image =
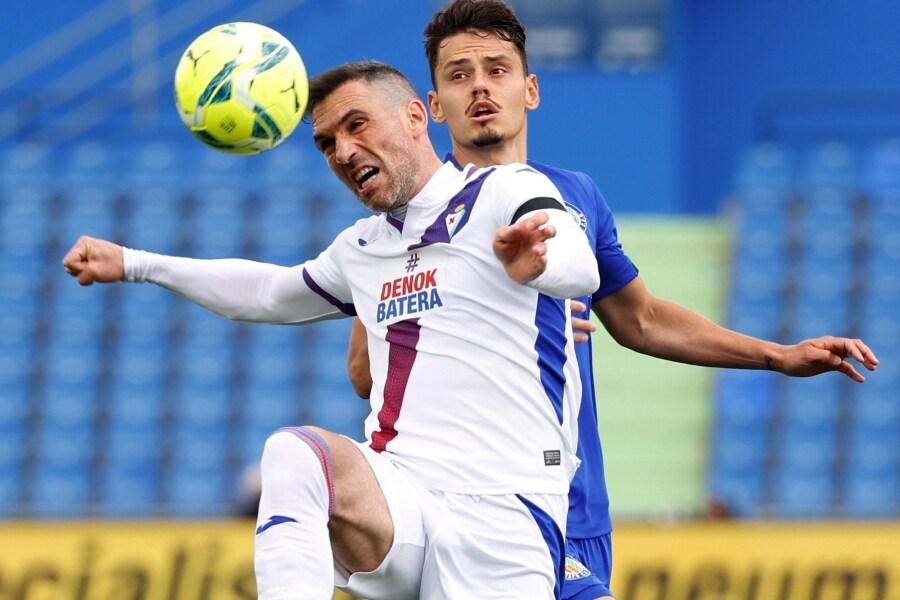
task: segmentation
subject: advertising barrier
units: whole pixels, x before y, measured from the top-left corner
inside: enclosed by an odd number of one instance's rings
[[[900,600],[900,523],[759,523],[664,525],[618,525],[613,537],[615,558],[613,589],[620,600]],[[252,600],[256,598],[253,564],[253,525],[251,521],[196,522],[10,522],[0,523],[0,600]]]
[[[613,590],[620,600],[900,600],[900,523],[835,523],[821,522],[799,523],[745,523],[656,526],[620,526],[613,534],[614,558]]]

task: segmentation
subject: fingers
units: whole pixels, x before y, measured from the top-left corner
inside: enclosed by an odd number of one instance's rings
[[[870,371],[874,371],[879,362],[877,358],[870,348],[859,339],[837,338],[824,338],[824,348],[833,352],[842,358],[851,357]]]
[[[573,317],[572,320],[572,325],[573,329],[577,332],[592,333],[596,330],[596,325],[590,320]]]
[[[846,361],[840,361],[840,363],[836,369],[839,373],[840,372],[849,377],[855,381],[861,383],[865,381],[865,377],[860,374],[853,366],[853,365]]]
[[[586,312],[587,308],[585,304],[578,300],[573,299],[571,302],[571,309],[572,313],[582,313]]]

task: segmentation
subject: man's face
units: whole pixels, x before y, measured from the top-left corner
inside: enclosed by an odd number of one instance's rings
[[[440,47],[435,74],[436,90],[429,95],[429,104],[433,119],[439,123],[446,121],[455,146],[483,148],[504,144],[525,135],[526,110],[536,108],[538,101],[536,78],[532,75],[526,77],[522,61],[513,44],[502,40],[493,34],[460,33],[449,38]]]
[[[361,79],[343,84],[316,106],[312,113],[312,122],[314,141],[334,173],[370,210],[384,212],[407,203],[417,190],[416,182],[420,161],[409,124],[405,118],[407,106],[401,102],[391,101],[390,93]]]

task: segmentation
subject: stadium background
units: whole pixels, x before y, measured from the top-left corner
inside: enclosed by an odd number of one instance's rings
[[[654,291],[745,332],[790,342],[825,332],[864,337],[883,362],[863,387],[832,377],[793,381],[767,373],[706,370],[639,357],[597,334],[599,409],[617,534],[615,588],[623,599],[900,598],[900,390],[898,324],[900,301],[900,157],[900,16],[892,0],[715,3],[687,0],[518,0],[514,4],[528,27],[532,69],[539,74],[543,105],[530,119],[530,154],[536,160],[585,171],[595,179],[619,220],[620,237]],[[180,53],[199,32],[224,21],[247,20],[269,24],[293,41],[313,74],[344,60],[380,58],[408,73],[423,95],[430,87],[421,41],[421,29],[440,2],[407,0],[121,1],[61,3],[39,0],[4,8],[0,28],[0,513],[0,598],[251,598],[252,526],[241,518],[241,481],[268,431],[284,423],[311,422],[358,436],[364,404],[354,398],[344,373],[347,323],[337,322],[296,329],[252,327],[224,322],[146,285],[82,289],[64,275],[58,261],[79,232],[105,236],[137,247],[202,256],[238,255],[289,263],[310,256],[361,210],[329,177],[304,125],[277,151],[257,157],[227,157],[199,145],[181,126],[172,103],[171,76]],[[431,127],[439,152],[449,147],[443,128]]]

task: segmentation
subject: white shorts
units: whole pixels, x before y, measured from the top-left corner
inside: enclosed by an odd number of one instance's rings
[[[554,600],[563,581],[565,525],[568,497],[557,494],[466,495],[429,490],[421,486],[390,460],[363,444],[357,444],[373,470],[385,496],[394,525],[394,540],[386,558],[376,571],[350,574],[335,564],[335,586],[348,593],[374,600],[465,600],[480,599],[503,600]]]

